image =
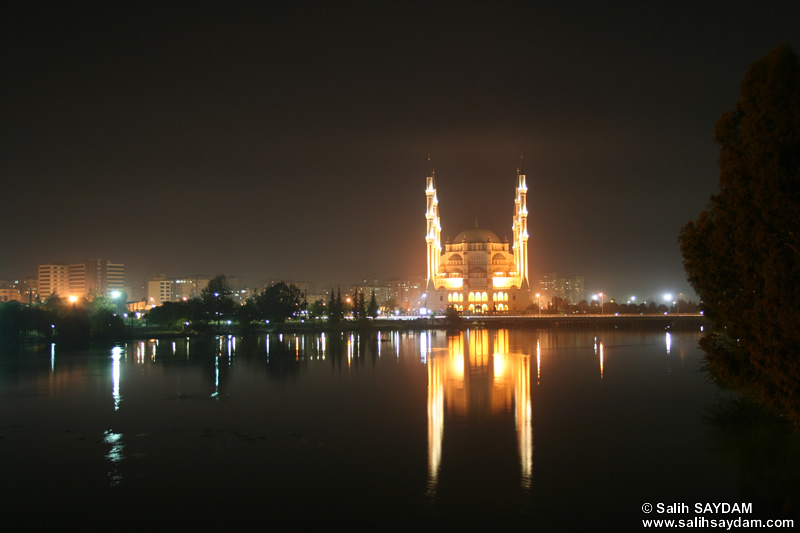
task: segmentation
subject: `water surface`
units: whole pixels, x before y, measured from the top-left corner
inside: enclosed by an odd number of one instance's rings
[[[618,528],[641,527],[643,502],[737,501],[741,498],[737,470],[716,455],[716,444],[704,416],[721,394],[700,370],[699,333],[575,332],[476,329],[458,333],[438,331],[359,334],[256,336],[142,341],[69,352],[46,346],[0,357],[0,471],[4,513],[30,526],[75,523],[87,528],[195,528],[314,523],[458,527],[476,522],[547,529],[610,522]]]

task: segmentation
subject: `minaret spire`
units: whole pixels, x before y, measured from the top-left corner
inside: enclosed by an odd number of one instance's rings
[[[514,243],[514,255],[515,261],[521,280],[521,288],[525,289],[529,288],[528,269],[528,249],[527,244],[528,240],[527,217],[528,212],[527,207],[527,190],[526,177],[523,165],[524,161],[521,155],[517,173],[517,183],[515,205],[515,212],[513,221]]]
[[[438,200],[435,182],[435,172],[432,166],[430,155],[428,157],[428,175],[426,181],[426,191],[427,205],[426,213],[427,229],[426,235],[427,251],[427,274],[426,291],[435,291],[434,279],[438,273],[441,253],[441,226],[439,217]]]

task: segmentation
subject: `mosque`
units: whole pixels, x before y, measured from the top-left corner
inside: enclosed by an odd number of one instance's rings
[[[524,170],[521,163],[517,173],[517,182],[513,221],[513,241],[502,240],[491,230],[479,227],[477,220],[474,227],[468,228],[458,234],[451,243],[448,239],[443,248],[441,242],[441,228],[434,170],[429,168],[426,185],[427,257],[426,305],[430,310],[441,311],[452,308],[465,313],[521,313],[531,304],[531,298],[528,271],[527,188]]]

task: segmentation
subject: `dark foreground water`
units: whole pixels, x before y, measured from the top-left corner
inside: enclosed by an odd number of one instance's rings
[[[34,530],[40,525],[83,529],[154,530],[237,528],[286,530],[305,524],[448,529],[476,524],[544,531],[593,526],[613,530],[640,530],[644,502],[741,502],[749,499],[741,465],[728,457],[705,416],[721,394],[700,370],[699,333],[607,333],[493,330],[472,330],[452,335],[442,331],[356,335],[263,336],[142,341],[74,353],[47,346],[0,358],[0,472],[4,529]]]

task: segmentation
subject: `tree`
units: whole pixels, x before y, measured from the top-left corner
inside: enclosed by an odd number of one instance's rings
[[[184,301],[175,302],[165,301],[162,305],[152,308],[148,314],[148,321],[151,323],[167,329],[182,329],[185,323],[191,320],[193,313],[189,303]]]
[[[357,318],[362,319],[366,319],[366,305],[365,296],[363,292],[357,294],[355,301],[355,311],[354,313]]]
[[[334,292],[331,288],[330,299],[328,307],[328,313],[329,321],[334,324],[340,322],[344,316],[344,309],[340,289],[336,291],[336,295],[334,298]]]
[[[379,307],[376,298],[375,292],[376,291],[372,290],[371,295],[370,302],[369,300],[367,311],[367,315],[372,318],[377,318],[378,314]]]
[[[205,315],[212,321],[220,321],[230,318],[233,314],[235,307],[235,303],[231,297],[232,292],[225,275],[217,275],[209,281],[207,287],[201,290],[201,299],[203,303],[203,310]]]
[[[282,323],[287,319],[295,315],[301,311],[304,298],[302,291],[293,284],[288,285],[284,282],[278,282],[265,289],[265,291],[255,297],[255,302],[261,317],[271,322]]]
[[[732,110],[722,115],[715,127],[714,138],[720,149],[719,189],[696,221],[687,223],[680,232],[679,240],[688,280],[701,298],[706,315],[718,326],[716,332],[705,337],[702,342],[710,369],[725,382],[788,414],[796,425],[800,424],[800,285],[797,281],[800,270],[800,70],[799,58],[788,45],[781,45],[753,64],[743,80],[740,100]]]
[[[325,302],[321,299],[317,299],[308,306],[309,316],[313,318],[317,318],[321,317],[326,314],[326,306]]]

